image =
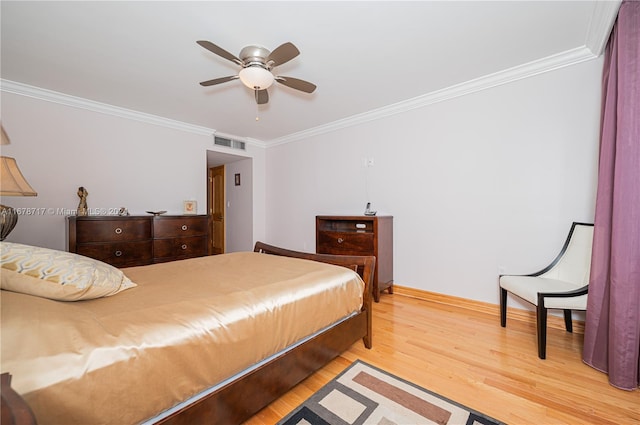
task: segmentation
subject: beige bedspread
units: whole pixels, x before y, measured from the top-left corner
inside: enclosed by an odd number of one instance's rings
[[[128,424],[141,422],[180,402],[361,308],[363,284],[358,275],[345,268],[304,260],[254,253],[235,253],[140,267],[128,268],[125,272],[138,286],[111,297],[88,301],[62,302],[5,291],[1,294],[1,370],[13,374],[13,386],[31,406],[40,425],[55,424]]]

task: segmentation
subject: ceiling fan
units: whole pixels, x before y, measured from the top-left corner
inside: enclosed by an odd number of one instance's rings
[[[287,62],[299,55],[300,51],[290,42],[284,43],[271,52],[264,47],[256,45],[245,46],[240,52],[239,58],[211,42],[202,40],[196,42],[201,46],[217,55],[242,67],[237,75],[223,77],[201,82],[201,86],[211,86],[238,79],[246,86],[254,91],[257,104],[266,104],[269,99],[267,89],[275,81],[291,88],[307,93],[311,93],[316,90],[316,85],[300,79],[285,76],[273,75],[272,69]]]

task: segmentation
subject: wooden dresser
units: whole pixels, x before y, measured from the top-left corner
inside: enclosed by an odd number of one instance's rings
[[[208,217],[204,215],[187,215],[185,216],[103,216],[67,217],[68,251],[97,259],[118,267],[128,267],[176,260],[208,255]]]
[[[379,302],[380,293],[386,289],[391,295],[393,291],[393,216],[316,216],[316,252],[324,254],[347,255],[372,255],[376,257],[373,294],[375,302]]]

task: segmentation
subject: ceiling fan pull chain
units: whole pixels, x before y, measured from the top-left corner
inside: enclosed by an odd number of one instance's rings
[[[256,101],[256,114],[255,121],[259,121],[259,112],[258,95],[258,89],[254,90],[254,93]]]

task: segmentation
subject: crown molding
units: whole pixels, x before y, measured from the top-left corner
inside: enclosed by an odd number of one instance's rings
[[[192,133],[209,136],[215,133],[214,129],[204,127],[186,123],[150,114],[144,113],[86,99],[61,93],[8,80],[2,79],[0,89],[3,92],[11,93],[54,103],[100,113],[143,122]]]
[[[621,4],[621,0],[608,0],[606,1],[599,1],[595,3],[588,30],[585,43],[587,47],[595,56],[599,56],[603,53],[610,34],[616,19]]]
[[[318,135],[361,124],[366,122],[380,119],[419,108],[501,85],[593,59],[597,57],[586,47],[579,47],[554,55],[471,80],[404,101],[342,119],[320,126],[267,141],[268,147],[275,146],[296,141]]]
[[[69,95],[5,79],[0,79],[0,91],[33,98],[45,101],[76,108],[142,122],[200,135],[208,136],[213,138],[216,133],[215,129],[195,125],[154,115],[128,109]],[[256,139],[245,137],[241,137],[230,135],[234,139],[241,140],[250,145],[263,148],[266,146],[264,142]]]

